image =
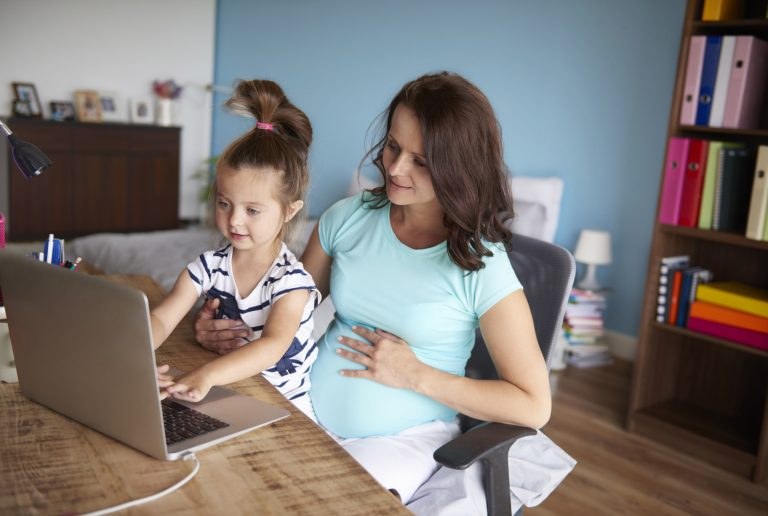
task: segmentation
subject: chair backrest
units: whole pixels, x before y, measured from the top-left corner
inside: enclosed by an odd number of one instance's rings
[[[508,256],[518,278],[521,282],[532,313],[537,338],[548,368],[552,351],[560,331],[565,311],[575,274],[575,259],[568,250],[558,245],[518,234],[514,234]],[[497,378],[496,370],[478,329],[476,342],[467,367],[467,376],[474,378]]]

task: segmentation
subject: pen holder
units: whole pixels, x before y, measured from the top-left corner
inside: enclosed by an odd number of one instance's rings
[[[4,307],[0,307],[0,381],[7,383],[18,383],[18,378],[13,355],[7,320]]]

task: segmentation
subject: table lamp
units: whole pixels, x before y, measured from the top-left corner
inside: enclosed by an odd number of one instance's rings
[[[576,261],[587,265],[586,271],[584,277],[576,284],[579,289],[596,291],[602,289],[596,277],[596,267],[599,265],[606,265],[612,262],[610,232],[590,229],[585,229],[581,231],[577,244],[574,255]]]
[[[0,121],[0,127],[5,133],[11,148],[11,153],[17,167],[27,180],[40,174],[53,163],[39,148],[32,144],[16,138],[6,124]],[[5,310],[2,300],[2,295],[0,291],[0,381],[14,383],[18,381],[9,334]],[[5,248],[5,217],[0,212],[0,248]]]

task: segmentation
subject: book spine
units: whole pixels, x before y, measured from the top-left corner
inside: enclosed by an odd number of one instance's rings
[[[667,323],[674,326],[676,323],[677,314],[679,303],[679,298],[682,279],[682,270],[678,269],[673,272],[671,290],[667,319]]]
[[[697,139],[692,139],[689,144],[689,149],[687,161],[684,174],[678,222],[679,226],[692,227],[698,226],[698,217],[700,208],[704,176],[708,151],[709,141]]]
[[[657,304],[656,315],[656,321],[662,323],[666,322],[667,307],[671,290],[671,285],[672,273],[677,267],[687,266],[690,260],[689,255],[677,255],[673,256],[662,257],[660,261],[658,284]]]
[[[659,203],[659,212],[658,219],[660,223],[664,224],[677,225],[679,216],[684,177],[684,169],[687,159],[690,140],[687,138],[671,137],[669,141],[661,195]]]
[[[749,295],[722,288],[717,284],[700,285],[697,292],[697,300],[704,301],[749,313],[762,317],[768,317],[768,298],[754,295]]]
[[[748,239],[763,240],[763,235],[765,231],[766,219],[768,215],[768,146],[760,146],[754,172],[747,224],[745,235]]]
[[[697,35],[690,37],[681,109],[680,114],[680,125],[693,125],[695,124],[704,54],[706,42],[706,36]]]
[[[712,105],[709,120],[709,126],[714,127],[722,127],[725,105],[730,74],[735,46],[735,36],[729,35],[723,37],[719,61],[717,67],[717,74],[715,80],[714,92],[712,98]]]
[[[744,312],[702,301],[694,301],[691,306],[689,316],[738,327],[762,333],[768,334],[768,318],[758,316]]]
[[[723,173],[723,168],[725,157],[725,153],[726,149],[722,148],[718,153],[717,169],[715,178],[715,182],[713,198],[712,229],[718,231],[720,224],[721,209],[722,199]]]
[[[706,36],[705,52],[703,61],[696,117],[695,121],[696,125],[705,126],[709,125],[709,120],[710,116],[718,66],[723,37],[718,35]]]
[[[753,129],[757,128],[760,116],[760,105],[763,99],[766,82],[768,78],[768,43],[752,36],[741,35],[736,37],[736,41],[723,119],[723,127],[732,128]]]
[[[690,330],[695,331],[753,347],[761,349],[768,349],[768,334],[761,333],[732,326],[718,323],[690,316],[688,324]]]
[[[718,216],[713,221],[713,227],[717,230],[744,234],[746,229],[754,166],[754,156],[751,149],[724,149],[720,184]]]
[[[701,19],[703,21],[720,21],[737,19],[743,16],[743,0],[704,0]]]
[[[677,315],[675,319],[675,325],[682,327],[685,327],[686,321],[688,316],[689,298],[692,285],[692,274],[689,268],[681,272],[681,285],[678,300],[678,304]]]

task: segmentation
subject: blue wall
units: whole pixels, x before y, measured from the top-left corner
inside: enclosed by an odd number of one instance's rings
[[[309,210],[314,217],[343,195],[366,148],[368,127],[403,83],[426,72],[446,69],[459,72],[477,84],[491,99],[503,128],[506,160],[514,175],[561,176],[566,183],[556,242],[573,250],[581,228],[606,229],[613,235],[614,264],[598,269],[602,283],[613,288],[606,317],[607,328],[635,336],[637,332],[685,4],[684,0],[478,0],[300,1],[218,0],[215,83],[228,85],[238,78],[270,78],[282,85],[289,97],[308,114],[315,128]],[[212,153],[217,153],[251,124],[217,110],[214,115]],[[226,96],[218,94],[215,100],[219,106]]]

